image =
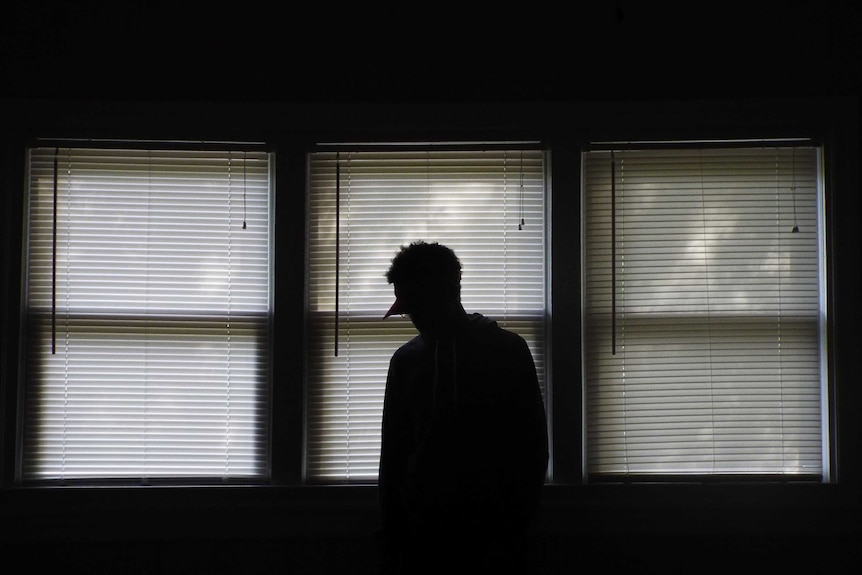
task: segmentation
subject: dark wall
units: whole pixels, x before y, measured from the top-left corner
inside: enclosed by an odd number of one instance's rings
[[[859,7],[851,0],[763,2],[733,0],[714,2],[599,0],[560,7],[537,4],[472,11],[463,6],[436,5],[414,10],[378,5],[305,5],[302,10],[281,11],[269,4],[216,7],[201,2],[9,0],[4,4],[0,32],[4,73],[0,85],[3,96],[89,99],[354,102],[359,101],[441,101],[608,100],[840,95],[858,92]]]
[[[0,565],[11,572],[18,558],[70,573],[308,573],[375,572],[375,495],[373,487],[280,486],[194,489],[22,489],[13,485],[16,385],[23,148],[35,137],[253,140],[270,142],[285,156],[298,157],[314,141],[499,138],[543,140],[554,149],[556,162],[576,162],[578,147],[591,139],[818,135],[829,152],[832,276],[831,370],[836,382],[836,481],[828,485],[583,485],[576,464],[557,469],[565,480],[548,487],[529,547],[536,573],[568,573],[597,561],[613,572],[649,573],[854,571],[862,557],[862,462],[860,444],[860,374],[853,341],[860,316],[858,163],[859,11],[857,2],[725,2],[710,4],[610,0],[559,9],[534,5],[477,9],[472,16],[466,6],[321,6],[278,12],[266,6],[210,4],[202,14],[179,2],[13,2],[5,4],[0,26],[0,183],[3,195],[3,330],[0,449],[0,515],[6,534],[0,545]],[[555,282],[578,281],[571,232],[560,225],[554,229]],[[577,171],[563,169],[554,181],[555,212],[577,214]],[[573,374],[571,351],[579,348],[575,329],[555,331],[555,368]],[[300,217],[279,240],[288,247],[302,241]],[[577,302],[559,300],[554,318],[577,318]],[[302,208],[301,189],[281,182],[293,205]],[[572,454],[579,446],[561,435],[555,449]]]

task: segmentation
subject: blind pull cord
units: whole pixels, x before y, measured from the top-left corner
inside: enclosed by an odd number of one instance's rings
[[[520,217],[518,229],[522,230],[525,224],[524,215],[524,185],[523,183],[524,179],[523,156],[523,150],[521,150],[520,155],[520,178],[519,201],[519,213]]]
[[[247,152],[244,151],[243,164],[243,219],[242,228],[243,230],[247,229],[247,195],[246,176],[247,156]]]
[[[340,186],[340,152],[336,152],[336,213],[335,240],[336,244],[335,249],[335,302],[334,325],[334,356],[338,358],[339,352],[339,303],[340,269],[340,223],[341,209],[340,205],[341,201]]]
[[[792,233],[799,233],[800,231],[798,220],[796,201],[796,188],[795,165],[795,147],[791,148],[792,158],[791,171],[792,169],[791,178],[791,187],[792,201],[794,220],[794,225],[792,229]]]
[[[55,148],[53,163],[53,200],[52,223],[52,277],[51,300],[51,353],[53,356],[56,352],[56,289],[57,247],[57,220],[58,198],[58,148]]]
[[[611,325],[612,355],[616,355],[616,181],[615,158],[613,150],[611,153]]]

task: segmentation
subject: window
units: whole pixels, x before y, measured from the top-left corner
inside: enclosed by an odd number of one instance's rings
[[[186,478],[222,480],[264,478],[268,468],[268,381],[270,302],[270,186],[268,154],[254,151],[40,148],[30,150],[26,291],[27,347],[22,462],[22,480],[73,480]]]
[[[30,149],[25,274],[26,347],[21,422],[20,479],[29,482],[265,481],[269,479],[272,408],[270,382],[272,295],[272,156],[259,150],[64,148]],[[589,481],[627,477],[756,476],[830,479],[825,344],[825,245],[820,148],[807,142],[755,145],[738,143],[595,147],[582,154],[582,208],[584,468]],[[551,402],[548,338],[550,256],[547,245],[550,153],[530,144],[454,145],[324,146],[307,156],[307,219],[306,262],[305,374],[290,385],[304,385],[305,420],[294,427],[304,433],[303,480],[313,483],[368,483],[376,481],[386,372],[393,352],[417,333],[408,318],[381,319],[395,296],[384,275],[399,246],[421,239],[451,245],[464,263],[462,297],[466,310],[484,313],[525,338],[533,353],[546,402]]]
[[[593,150],[584,154],[584,346],[586,425],[586,464],[588,476],[703,474],[707,475],[773,475],[828,478],[824,325],[824,242],[818,148],[805,145],[655,149]]]
[[[399,247],[416,240],[437,241],[453,248],[463,263],[462,301],[468,312],[482,312],[525,338],[534,356],[541,383],[545,377],[545,155],[543,151],[510,149],[456,150],[321,151],[310,155],[308,274],[308,407],[306,476],[311,481],[375,481],[377,476],[383,396],[391,353],[417,334],[409,319],[394,317],[381,321],[395,296],[384,275]]]

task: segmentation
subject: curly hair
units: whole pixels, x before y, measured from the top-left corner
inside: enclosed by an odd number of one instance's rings
[[[387,280],[390,284],[411,283],[419,285],[445,288],[460,287],[462,268],[461,262],[452,249],[436,242],[415,241],[406,246],[402,246],[392,260],[386,275]]]

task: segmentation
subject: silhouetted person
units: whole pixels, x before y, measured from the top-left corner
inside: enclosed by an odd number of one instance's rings
[[[396,301],[384,317],[394,314],[407,314],[420,334],[394,352],[387,377],[382,426],[382,446],[379,471],[379,497],[384,573],[441,573],[441,569],[456,573],[523,573],[525,531],[537,507],[548,464],[548,443],[545,412],[532,355],[523,337],[499,327],[496,322],[478,313],[467,314],[460,300],[461,263],[451,248],[435,243],[415,242],[397,252],[385,277],[394,286]]]

